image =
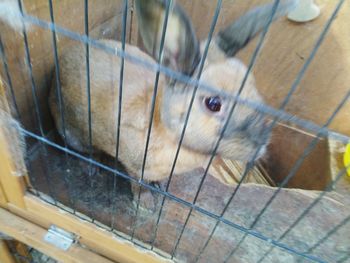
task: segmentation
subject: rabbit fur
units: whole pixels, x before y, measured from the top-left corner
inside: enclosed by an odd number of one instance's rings
[[[136,8],[140,32],[147,54],[137,47],[126,44],[125,51],[131,55],[153,63],[159,61],[164,65],[190,76],[197,76],[198,66],[205,42],[199,43],[195,35],[191,22],[179,5],[173,2],[169,8],[170,11],[163,55],[159,53],[161,35],[166,9],[166,2],[159,0],[136,0]],[[152,128],[143,177],[146,182],[157,182],[169,177],[194,87],[160,74]],[[123,163],[131,177],[140,178],[141,174],[156,75],[154,71],[125,59],[124,65],[119,146],[118,159]],[[213,38],[200,81],[232,94],[237,93],[247,71],[246,66],[237,59],[232,57],[237,51],[245,46],[253,36],[263,29],[271,14],[273,4],[268,4],[248,12]],[[119,89],[121,58],[111,55],[99,49],[90,46],[90,74],[92,146],[95,151],[101,151],[115,157],[117,140]],[[202,166],[206,166],[234,101],[203,89],[199,86],[193,105],[182,146],[174,172],[179,174]],[[85,45],[78,44],[60,56],[60,83],[62,95],[66,139],[69,146],[81,152],[89,152],[89,135]],[[266,119],[255,110],[244,105],[237,104],[215,155],[225,158],[246,161],[252,158],[257,148],[268,141],[268,136],[265,132]],[[49,105],[58,131],[63,136],[63,128],[58,102],[55,75],[49,98]],[[253,76],[250,73],[240,96],[258,102],[263,102],[256,88]],[[283,1],[277,9],[275,18],[283,15],[292,8],[294,1]],[[207,106],[208,100],[218,97],[221,105],[220,110],[213,112]],[[104,44],[114,48],[121,48],[121,42],[109,40],[99,40]],[[264,144],[257,157],[265,153]]]

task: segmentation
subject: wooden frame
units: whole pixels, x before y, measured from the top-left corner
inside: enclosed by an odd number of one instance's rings
[[[94,224],[80,220],[78,218],[44,202],[30,193],[26,193],[27,181],[24,176],[19,177],[13,175],[16,169],[16,161],[11,153],[8,142],[17,138],[6,138],[6,127],[0,126],[0,207],[0,231],[9,235],[62,262],[86,262],[86,258],[89,258],[90,262],[125,262],[129,263],[144,262],[164,262],[168,261],[152,252],[137,248],[134,244],[118,237],[114,234],[99,228]],[[63,252],[51,245],[48,245],[43,239],[44,234],[52,224],[74,233],[79,237],[79,243],[90,249],[85,249],[78,245],[74,245],[67,251]],[[4,89],[0,78],[0,97],[5,111],[9,110]],[[16,153],[16,158],[23,158],[20,153]],[[23,229],[29,229],[31,230],[23,234]],[[106,259],[98,255],[104,256],[109,259]]]
[[[0,240],[0,262],[5,263],[16,263],[15,259],[13,257],[10,252],[6,243],[2,240]]]
[[[77,244],[73,244],[68,251],[64,251],[44,241],[43,237],[46,233],[46,229],[36,225],[24,219],[9,212],[4,209],[0,209],[0,231],[14,238],[19,241],[27,244],[31,246],[40,251],[43,251],[46,255],[64,262],[84,262],[84,258],[89,258],[89,262],[100,263],[111,263],[113,262],[103,257],[84,248]]]

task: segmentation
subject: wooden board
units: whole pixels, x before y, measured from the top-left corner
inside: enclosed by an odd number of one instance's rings
[[[44,235],[48,232],[44,229],[21,218],[10,213],[4,209],[0,209],[0,231],[22,242],[31,246],[45,254],[61,262],[73,263],[86,262],[87,257],[91,263],[111,263],[113,262],[96,254],[84,248],[77,244],[73,244],[66,252],[44,241]]]
[[[15,174],[19,175],[18,170],[20,168],[17,164],[24,167],[23,160],[23,154],[22,149],[19,144],[19,133],[15,128],[11,126],[11,118],[8,114],[9,108],[6,99],[4,89],[1,78],[0,79],[0,164],[0,191],[1,189],[0,200],[3,207],[7,201],[11,202],[19,207],[24,207],[23,199],[24,189],[25,187],[22,178]],[[17,149],[17,153],[13,151]]]
[[[68,231],[71,231],[81,237],[79,241],[89,247],[99,251],[108,257],[118,261],[119,262],[131,263],[144,262],[168,262],[153,253],[146,250],[138,249],[130,242],[117,238],[114,234],[107,231],[102,231],[93,224],[86,221],[77,221],[76,217],[68,213],[44,203],[44,202],[30,195],[26,195],[25,200],[29,212],[39,218],[43,218],[44,214],[46,219],[46,224],[55,224],[63,228]]]
[[[277,185],[281,184],[287,176],[290,176],[293,172],[293,176],[285,186],[289,188],[297,188],[311,190],[324,190],[332,180],[330,157],[330,152],[328,146],[328,140],[322,138],[317,142],[315,146],[299,165],[299,162],[305,151],[315,138],[315,136],[298,129],[280,124],[276,126],[272,134],[271,141],[266,156],[262,159],[263,165],[267,171],[267,172]],[[295,165],[298,165],[297,169],[293,171]]]

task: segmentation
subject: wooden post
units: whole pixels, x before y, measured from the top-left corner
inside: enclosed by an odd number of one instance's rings
[[[2,186],[0,182],[0,207],[6,207],[7,203],[7,199],[6,199],[4,191]]]
[[[15,149],[10,146],[18,143],[16,133],[13,133],[9,124],[10,124],[11,117],[9,114],[9,107],[6,99],[6,95],[1,79],[0,80],[0,165],[0,186],[2,186],[3,194],[0,193],[1,198],[0,199],[0,204],[4,205],[5,200],[14,204],[19,207],[24,208],[24,203],[23,198],[25,191],[25,185],[23,177],[15,176],[17,169],[16,163],[23,157],[22,152],[12,152],[11,149]]]
[[[0,240],[0,262],[3,263],[16,263],[15,259],[14,258],[10,252],[6,243],[2,240]]]

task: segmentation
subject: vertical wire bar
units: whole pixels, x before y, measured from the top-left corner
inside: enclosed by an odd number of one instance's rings
[[[42,120],[40,112],[41,112],[39,105],[36,89],[36,86],[34,78],[29,47],[27,35],[25,23],[22,20],[22,24],[23,28],[22,31],[24,42],[25,51],[26,57],[26,61],[28,66],[29,74],[31,82],[31,89],[34,105],[35,111],[36,121],[39,127],[39,131],[41,136],[45,138],[45,134],[43,129]],[[50,196],[52,197],[54,201],[54,205],[58,206],[57,205],[57,199],[51,187],[50,181],[48,177],[48,167],[47,163],[48,155],[46,146],[43,142],[39,144],[43,147],[46,163],[44,170],[45,168],[45,179],[47,183]],[[22,18],[24,15],[24,13],[22,5],[22,0],[17,0],[20,11]]]
[[[119,154],[120,128],[121,119],[122,103],[123,79],[124,79],[124,57],[121,57],[120,79],[119,84],[119,91],[118,112],[117,130],[116,139],[116,152],[115,161],[117,165],[117,163]],[[123,53],[125,50],[126,34],[127,20],[128,4],[128,0],[124,0],[123,11],[122,25],[123,29],[122,30],[122,47]],[[112,199],[111,199],[113,203],[112,206],[112,215],[111,230],[112,232],[115,228],[115,222],[116,206],[113,201],[113,199]],[[116,175],[113,175],[113,196],[112,198],[116,195]]]
[[[57,47],[57,42],[56,35],[55,31],[52,31],[52,39],[54,56],[55,70],[56,80],[57,94],[58,101],[60,114],[62,125],[63,139],[65,147],[67,147],[66,136],[65,119],[64,114],[64,110],[62,94],[61,88],[60,77],[60,69],[58,56]],[[52,0],[49,0],[49,7],[51,23],[55,26],[55,23],[53,11],[53,7]]]
[[[184,137],[187,126],[191,111],[197,91],[199,86],[197,84],[194,88],[186,115],[183,128],[180,137],[179,143],[176,152],[173,164],[171,170],[170,175],[167,182],[165,190],[167,192],[169,189],[170,184],[178,157]],[[221,8],[222,4],[222,0],[218,0],[217,3],[215,12],[212,21],[205,48],[203,55],[201,58],[200,64],[198,72],[196,79],[199,80],[201,76],[205,63],[208,54],[209,48],[212,38],[217,22]],[[166,197],[164,195],[158,215],[155,229],[151,243],[151,251],[154,247],[154,243],[156,239],[158,228]]]
[[[293,166],[291,170],[286,177],[279,186],[278,188],[269,199],[259,213],[255,218],[253,222],[248,228],[253,229],[258,222],[261,217],[265,212],[282,189],[295,175],[303,163],[306,158],[313,150],[316,146],[321,136],[320,131],[313,140],[309,144]],[[350,96],[350,90],[339,104],[323,126],[321,127],[326,128],[329,126],[348,100]],[[247,236],[246,233],[231,252],[227,260],[236,252]]]
[[[11,76],[10,76],[8,64],[5,52],[5,48],[4,48],[2,40],[0,35],[0,57],[2,58],[3,64],[4,69],[7,80],[8,88],[9,86],[11,96],[12,104],[14,107],[16,115],[16,119],[21,120],[21,117],[16,99],[14,92]]]
[[[311,63],[324,39],[330,27],[341,7],[344,1],[345,0],[340,0],[338,4],[333,13],[327,22],[309,57],[308,58],[293,84],[285,99],[280,106],[278,110],[283,110],[286,106],[299,85],[306,71]],[[297,161],[290,172],[273,195],[269,200],[264,207],[257,216],[254,221],[249,228],[253,228],[256,224],[269,205],[274,199],[280,191],[289,181],[294,176],[301,165],[303,161],[316,145],[321,135],[320,131],[316,137],[309,145],[302,155]],[[343,105],[347,99],[347,95],[338,106],[338,107],[323,127],[327,127],[334,118],[337,113]],[[239,183],[235,190],[237,192],[236,190],[247,175],[250,169],[249,166],[247,166]],[[278,120],[277,118],[274,118],[272,124],[268,128],[268,133],[270,133]],[[244,240],[246,237],[246,233],[240,241],[229,257],[231,257],[235,251]],[[259,152],[261,147],[259,147],[255,155]]]
[[[156,75],[154,88],[153,93],[151,111],[150,117],[150,121],[148,129],[146,142],[144,155],[143,160],[141,173],[141,177],[139,181],[143,181],[145,167],[147,155],[152,128],[155,106],[156,98],[158,89],[158,85],[160,74],[160,72],[158,68]],[[162,33],[159,52],[159,60],[156,62],[159,64],[161,63],[163,55],[163,52],[167,27],[170,10],[173,0],[167,0],[166,3],[166,11],[163,24]],[[139,207],[141,192],[141,186],[139,186],[137,205],[135,219],[136,217],[131,237],[131,241],[132,239],[133,241],[136,228],[136,223],[138,215]]]
[[[86,61],[85,59],[86,65],[86,88],[88,104],[88,133],[89,153],[89,159],[92,159],[92,121],[91,106],[90,73],[90,54],[89,43],[86,43],[85,46],[86,54],[85,55]],[[94,216],[92,203],[93,197],[93,191],[94,183],[91,163],[89,163],[89,170],[90,188],[89,192],[90,204],[90,215],[92,219],[92,222],[96,221],[95,220]],[[88,0],[84,0],[84,19],[85,35],[88,39],[89,37],[89,9]]]
[[[33,74],[33,71],[31,62],[31,58],[29,48],[25,24],[23,21],[23,30],[22,30],[24,41],[25,46],[26,60],[28,67],[30,77],[31,85],[31,89],[34,103],[36,116],[41,136],[45,137],[44,134],[43,128],[41,115],[40,113],[40,109],[37,96],[36,90],[36,86]],[[23,15],[22,0],[18,0],[18,3],[22,17],[23,17]]]
[[[207,238],[206,242],[199,252],[194,262],[198,262],[198,261],[208,245],[212,238],[216,230],[219,225],[220,221],[217,220],[215,225],[210,234],[209,235],[208,240]],[[220,214],[220,218],[222,218],[226,212],[229,206],[235,195],[235,191],[236,192],[235,190],[232,195],[231,195],[224,208]],[[252,164],[247,164],[250,165]]]
[[[334,180],[329,184],[328,185],[324,191],[320,193],[320,194],[299,216],[283,234],[278,238],[277,242],[281,241],[297,224],[308,214],[311,209],[317,205],[328,192],[332,190],[332,189],[344,175],[350,167],[350,165],[348,165],[348,166],[344,168],[339,172]],[[271,247],[259,260],[258,262],[262,262],[266,257],[274,248],[275,247]]]
[[[10,90],[11,98],[13,105],[15,109],[16,119],[22,123],[22,119],[18,106],[13,86],[7,59],[4,46],[0,35],[0,56],[2,59],[8,86]],[[35,188],[31,188],[36,196],[39,196],[39,192]],[[24,158],[27,166],[31,165],[30,164],[26,155]],[[34,178],[30,178],[34,183],[35,179]],[[30,170],[30,168],[27,169]]]
[[[57,41],[56,32],[53,30],[51,31],[52,35],[52,40],[54,56],[55,70],[56,79],[57,101],[59,108],[60,115],[61,119],[62,129],[62,135],[64,143],[65,148],[67,148],[68,147],[66,139],[66,134],[65,117],[63,99],[60,78],[60,69],[58,55]],[[73,210],[73,214],[77,213],[76,212],[75,205],[75,200],[72,199],[71,191],[69,181],[67,177],[66,169],[65,168],[64,175],[64,182],[68,190],[69,199],[70,205]],[[49,6],[50,18],[51,22],[55,28],[55,22],[54,17],[52,0],[49,0]],[[69,158],[67,153],[65,153],[65,158],[66,164],[69,164],[70,162]]]
[[[257,46],[254,52],[246,73],[239,89],[236,96],[240,96],[241,92],[242,92],[248,77],[251,71],[259,53],[261,49],[266,35],[272,23],[273,19],[278,7],[280,0],[275,0],[274,3],[271,14],[271,16],[263,31]],[[224,124],[219,137],[216,143],[213,151],[198,188],[193,203],[195,203],[197,199],[201,189],[203,183],[206,177],[210,166],[215,156],[224,133],[226,130],[230,119],[232,115],[237,104],[237,99],[233,105],[230,109],[228,116]],[[171,256],[173,258],[185,229],[191,215],[193,209],[191,209],[186,219],[184,226],[183,226]]]

